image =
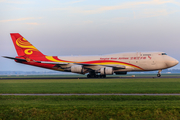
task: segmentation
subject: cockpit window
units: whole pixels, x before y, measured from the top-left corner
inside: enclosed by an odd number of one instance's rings
[[[162,53],[162,55],[168,55],[166,53]]]

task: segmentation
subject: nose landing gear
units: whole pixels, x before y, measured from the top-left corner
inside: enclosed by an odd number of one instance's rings
[[[158,72],[157,77],[161,77],[161,71],[163,70],[158,70]]]

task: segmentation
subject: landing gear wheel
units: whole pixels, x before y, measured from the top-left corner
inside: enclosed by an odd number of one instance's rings
[[[161,77],[161,71],[163,70],[158,70],[158,72],[157,77]]]
[[[103,78],[106,78],[106,75],[102,75]]]
[[[91,77],[89,73],[87,76],[87,78],[90,78]]]
[[[91,75],[91,78],[95,78],[95,75]]]
[[[87,78],[97,78],[98,76],[97,75],[89,74],[88,73]]]
[[[157,77],[161,77],[161,74],[157,74]]]

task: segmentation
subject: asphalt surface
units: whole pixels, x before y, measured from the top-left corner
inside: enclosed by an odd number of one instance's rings
[[[180,96],[180,94],[141,94],[137,93],[139,94],[0,94],[2,96],[8,96],[6,95],[15,96],[75,96],[73,95],[78,96],[102,96],[100,95],[107,96],[115,95],[118,96]]]
[[[80,77],[6,77],[8,78],[4,77],[0,77],[0,80],[6,80],[21,79],[132,79],[147,78],[180,78],[180,76],[164,76],[160,77],[152,76],[145,76],[135,77],[129,76],[126,76],[122,77],[113,77],[99,78],[94,78]]]

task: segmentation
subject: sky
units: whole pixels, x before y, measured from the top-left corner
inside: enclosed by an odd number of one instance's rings
[[[97,55],[126,52],[136,52],[159,51],[165,52],[180,61],[180,1],[178,0],[0,0],[0,67],[0,71],[49,71],[45,69],[16,63],[12,60],[6,59],[1,56],[9,56],[13,57],[17,56],[15,49],[10,36],[10,33],[19,33],[30,42],[45,55],[63,56],[74,55]],[[180,69],[180,64],[172,68]]]

